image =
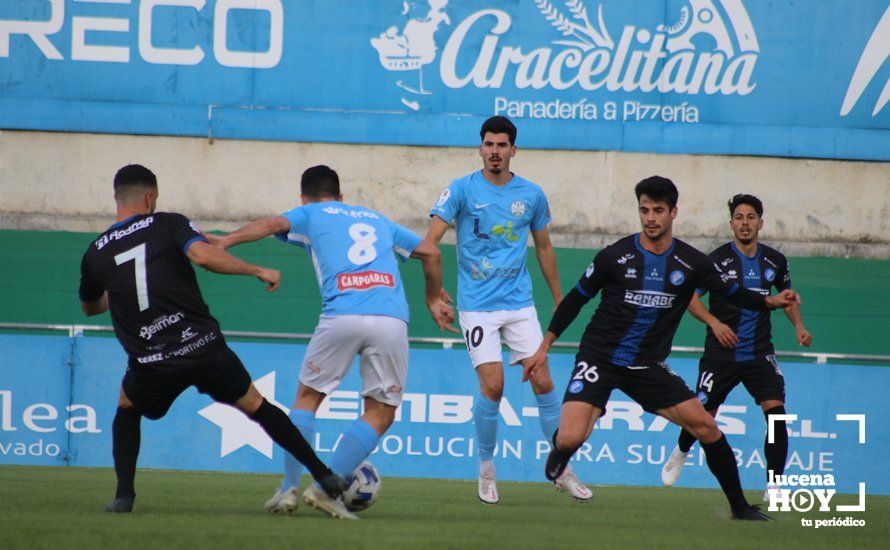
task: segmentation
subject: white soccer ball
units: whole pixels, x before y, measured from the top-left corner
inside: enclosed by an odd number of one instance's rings
[[[359,512],[368,509],[377,499],[381,489],[381,479],[375,467],[369,461],[363,461],[356,469],[346,480],[348,486],[347,490],[343,493],[343,501],[348,510],[355,512]]]

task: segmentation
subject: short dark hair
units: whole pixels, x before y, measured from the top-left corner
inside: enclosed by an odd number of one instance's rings
[[[732,218],[737,207],[744,204],[751,206],[760,218],[763,214],[763,205],[760,199],[752,195],[746,194],[736,194],[727,203],[729,209],[730,217]]]
[[[480,139],[484,139],[485,134],[489,132],[496,134],[500,134],[503,133],[508,135],[511,146],[515,144],[517,134],[517,130],[515,126],[507,117],[499,116],[493,116],[486,120],[483,124],[480,131]]]
[[[125,166],[118,170],[114,178],[113,185],[115,193],[139,186],[145,186],[157,188],[157,179],[154,173],[146,167],[136,164],[131,164]]]
[[[320,198],[331,197],[335,198],[341,194],[338,174],[332,169],[325,165],[319,165],[308,168],[304,171],[301,177],[301,194],[311,198]]]
[[[635,186],[635,192],[638,202],[643,194],[647,195],[651,199],[655,201],[663,201],[667,203],[671,209],[675,208],[677,204],[679,196],[679,192],[674,184],[670,179],[655,175],[642,180]]]

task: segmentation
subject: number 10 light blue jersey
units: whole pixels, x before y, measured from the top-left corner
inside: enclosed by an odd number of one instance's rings
[[[276,236],[281,240],[304,248],[311,256],[322,296],[322,316],[354,315],[379,315],[393,317],[408,321],[409,311],[399,273],[396,255],[406,260],[421,242],[421,238],[406,228],[391,221],[381,214],[366,208],[327,200],[295,208],[282,214],[290,223],[291,231]]]
[[[455,180],[440,196],[430,213],[456,225],[458,266],[458,305],[462,311],[514,310],[533,305],[531,278],[526,268],[526,250],[529,230],[536,232],[546,227],[551,218],[547,199],[539,186],[516,175],[506,184],[499,187],[487,181],[479,170],[465,177]]]

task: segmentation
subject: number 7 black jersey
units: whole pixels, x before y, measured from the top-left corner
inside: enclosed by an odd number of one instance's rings
[[[711,295],[710,300],[710,311],[717,319],[726,324],[737,334],[739,341],[734,349],[726,349],[717,340],[709,327],[707,331],[704,357],[717,360],[735,362],[751,361],[774,353],[771,337],[771,325],[769,312],[747,310],[739,307],[717,295]],[[720,266],[728,280],[756,292],[766,295],[770,295],[770,289],[774,286],[779,292],[791,288],[791,280],[787,260],[783,254],[767,246],[760,244],[756,255],[752,258],[747,256],[738,249],[732,241],[713,251],[709,256],[712,261]],[[704,294],[703,288],[698,294]]]
[[[91,243],[82,260],[79,294],[82,301],[90,302],[99,299],[107,290],[110,313],[116,336],[129,356],[130,365],[178,366],[190,363],[216,349],[223,341],[219,326],[202,298],[193,267],[185,254],[194,241],[207,241],[184,216],[174,213],[156,213],[149,215],[138,215],[114,224]]]
[[[669,354],[674,335],[692,296],[697,288],[705,288],[752,309],[768,309],[762,296],[742,288],[727,279],[724,273],[700,251],[675,238],[667,251],[656,255],[640,246],[638,234],[622,239],[600,251],[575,288],[587,298],[592,298],[598,291],[602,290],[602,299],[582,338],[579,352],[587,357],[621,366],[648,365],[664,361]]]

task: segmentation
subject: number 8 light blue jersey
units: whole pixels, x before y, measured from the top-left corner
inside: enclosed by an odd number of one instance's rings
[[[408,321],[409,311],[399,273],[396,255],[405,261],[421,242],[421,238],[406,228],[391,221],[381,214],[366,208],[327,200],[295,208],[282,214],[290,223],[290,233],[276,235],[280,240],[302,247],[310,254],[317,275],[322,298],[322,316],[354,315],[376,315],[389,316]]]
[[[465,177],[455,180],[442,194],[430,212],[430,216],[437,215],[450,224],[453,220],[456,226],[458,266],[458,305],[462,311],[481,311],[514,310],[533,305],[531,279],[526,267],[526,249],[529,230],[538,231],[546,227],[551,218],[547,199],[539,186],[516,175],[506,184],[499,187],[487,181],[479,170]]]

